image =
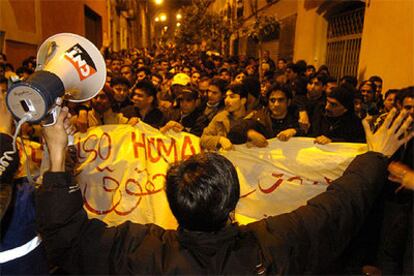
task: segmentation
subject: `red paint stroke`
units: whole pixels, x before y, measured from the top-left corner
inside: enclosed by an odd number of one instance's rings
[[[283,179],[278,179],[273,185],[268,188],[262,188],[262,185],[261,187],[260,182],[258,184],[260,191],[266,194],[271,193],[283,182]],[[279,178],[283,176],[283,174],[280,174],[272,173],[272,176],[275,177]]]
[[[111,207],[110,209],[106,210],[98,210],[92,207],[87,200],[87,196],[86,194],[87,188],[87,184],[85,184],[83,195],[84,206],[88,211],[97,215],[101,215],[108,214],[115,210],[116,207],[120,204],[121,200],[122,194],[118,202]],[[113,202],[113,195],[112,197],[112,204]]]
[[[240,200],[242,198],[244,198],[257,191],[256,190],[256,189],[253,190],[245,194],[240,196]]]
[[[294,177],[290,177],[287,181],[300,180],[300,184],[302,185],[303,183],[303,179],[299,176],[292,176]]]
[[[111,177],[107,176],[105,176],[105,178],[104,176],[102,180],[103,184],[102,182],[103,185],[102,185],[105,191],[109,192],[116,191],[119,187],[120,186],[118,181],[115,179]],[[112,189],[108,188],[107,187],[106,182],[107,184],[106,180],[111,180],[115,182],[116,183],[116,187]]]
[[[103,167],[105,168],[101,168],[98,166],[95,168],[100,172],[102,172],[106,170],[110,172],[114,172],[114,170],[110,168],[108,167],[110,166]]]

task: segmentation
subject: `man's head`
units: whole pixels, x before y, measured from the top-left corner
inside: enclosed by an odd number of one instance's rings
[[[224,98],[224,94],[227,84],[228,83],[224,80],[219,78],[213,78],[208,88],[207,94],[208,100],[208,104],[213,105],[215,105],[221,102]]]
[[[285,70],[287,78],[290,81],[292,81],[297,78],[298,75],[300,71],[300,69],[297,65],[293,63],[290,63],[286,66],[286,70]]]
[[[198,84],[200,80],[201,75],[200,74],[198,71],[196,71],[192,73],[191,76],[191,83],[196,86],[198,86]]]
[[[121,76],[127,79],[130,83],[134,83],[133,82],[134,77],[133,77],[131,65],[122,65],[122,66],[120,70]]]
[[[240,187],[236,170],[230,161],[221,155],[214,153],[206,153],[192,156],[188,159],[180,163],[169,168],[166,178],[166,192],[169,205],[180,226],[185,229],[193,231],[213,232],[219,230],[225,226],[229,218],[229,214],[235,209],[240,196]]]
[[[231,84],[227,89],[225,96],[225,106],[226,110],[230,113],[234,113],[239,111],[245,107],[247,100],[248,93],[243,84]]]
[[[316,75],[318,74],[314,74],[310,75],[309,80],[307,84],[307,95],[308,99],[312,100],[316,100],[320,98],[323,94],[324,90],[326,86],[327,78],[327,76],[322,74]]]
[[[159,70],[162,72],[167,72],[169,68],[169,62],[167,60],[163,59],[162,58],[159,62]]]
[[[163,77],[159,74],[157,73],[153,73],[151,76],[151,81],[156,88],[159,88],[163,82]]]
[[[348,111],[354,111],[354,95],[353,91],[351,91],[342,86],[333,89],[329,97],[327,97],[327,101],[325,109],[326,109],[326,115],[329,117],[338,117],[343,115]]]
[[[198,91],[192,88],[188,87],[184,87],[179,93],[177,97],[177,102],[179,103],[179,107],[182,115],[187,115],[193,112],[197,107]]]
[[[277,62],[277,69],[280,70],[284,71],[286,69],[287,63],[286,59],[282,58],[279,58]]]
[[[108,86],[104,86],[104,87],[95,97],[91,99],[91,106],[97,113],[102,114],[111,108],[111,104],[113,101],[113,93],[112,89]]]
[[[209,77],[205,76],[203,76],[202,78],[201,76],[199,83],[198,82],[198,87],[200,94],[201,97],[207,97],[207,94],[210,82],[211,81]]]
[[[136,74],[137,82],[144,80],[145,80],[149,79],[151,72],[149,68],[145,66],[144,66],[142,67],[141,67],[136,70]]]
[[[312,65],[307,65],[306,68],[305,75],[306,77],[310,77],[312,75],[316,73],[316,68]]]
[[[369,81],[373,82],[375,84],[376,88],[376,94],[377,98],[381,96],[382,96],[382,91],[383,81],[381,77],[374,75],[369,78]]]
[[[384,106],[385,112],[388,112],[395,106],[396,96],[399,90],[395,89],[390,89],[385,93],[384,102]]]
[[[129,81],[125,78],[123,77],[113,77],[111,81],[111,86],[114,92],[114,100],[118,102],[122,102],[126,100],[128,96],[130,85]]]
[[[131,95],[131,100],[138,109],[145,109],[149,107],[154,107],[156,104],[157,96],[156,98],[157,91],[155,87],[151,82],[147,80],[144,80],[137,83]]]
[[[111,71],[114,73],[120,73],[120,71],[122,64],[122,60],[119,58],[114,58],[113,60],[112,58],[111,67]]]
[[[376,87],[374,83],[370,81],[363,81],[360,86],[359,90],[363,97],[364,101],[364,103],[371,103],[375,101],[376,89]]]
[[[414,86],[412,86],[400,90],[398,94],[397,93],[396,102],[397,106],[400,110],[404,109],[409,112],[411,116],[414,120]]]
[[[239,72],[235,77],[234,82],[237,83],[241,84],[246,77],[246,73],[243,72]]]
[[[331,76],[329,77],[328,78],[326,84],[325,90],[325,94],[328,96],[329,96],[333,88],[338,87],[337,80],[337,79]]]
[[[219,71],[220,78],[227,82],[230,82],[231,80],[231,75],[230,71],[226,68],[221,68]]]
[[[286,116],[288,112],[288,108],[291,102],[292,94],[289,88],[285,85],[276,84],[269,88],[269,89],[266,94],[267,101],[268,103],[268,107],[271,113],[271,117],[272,117],[276,119],[284,119]]]

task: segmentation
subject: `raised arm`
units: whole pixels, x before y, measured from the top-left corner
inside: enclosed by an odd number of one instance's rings
[[[306,206],[301,207],[290,213],[266,219],[248,226],[261,233],[259,241],[264,249],[264,254],[276,264],[276,273],[284,274],[323,273],[327,267],[341,255],[351,239],[359,230],[375,199],[386,180],[386,171],[388,159],[401,145],[413,137],[413,132],[402,137],[413,120],[403,111],[394,121],[395,110],[390,113],[383,126],[373,135],[366,120],[364,126],[367,136],[368,152],[355,158],[341,177],[334,181],[325,192],[309,200]]]

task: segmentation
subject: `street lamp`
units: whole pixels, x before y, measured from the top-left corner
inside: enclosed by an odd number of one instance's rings
[[[161,5],[163,2],[163,0],[155,0],[155,4],[157,5]]]
[[[179,12],[176,16],[177,21],[178,20],[182,19],[182,16]]]
[[[161,22],[165,22],[167,19],[167,18],[166,14],[161,14],[160,16],[160,20]]]

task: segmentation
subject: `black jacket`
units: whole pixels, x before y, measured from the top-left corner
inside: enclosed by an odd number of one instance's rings
[[[311,126],[311,132],[308,136],[315,137],[323,135],[329,138],[335,142],[365,142],[365,135],[361,120],[360,118],[355,115],[353,111],[352,112],[348,111],[341,116],[337,117],[329,117],[324,114],[324,110],[314,111],[318,113],[315,113],[312,119]]]
[[[126,107],[122,110],[122,114],[126,117],[130,119],[130,118],[135,117],[139,118],[145,123],[150,125],[155,128],[159,128],[165,125],[166,123],[166,119],[163,113],[157,108],[156,107],[152,109],[146,114],[144,118],[143,119],[141,115],[138,108],[132,105]]]
[[[282,119],[275,119],[271,117],[271,113],[268,108],[264,107],[256,111],[254,111],[249,114],[243,119],[239,120],[230,130],[228,137],[232,143],[237,144],[241,144],[246,143],[248,139],[247,134],[248,130],[254,130],[262,134],[267,139],[273,138],[277,136],[281,131],[292,128],[296,130],[296,136],[300,136],[302,133],[299,126],[297,109],[289,107],[287,115]]]
[[[86,212],[82,207],[83,202],[80,190],[69,192],[71,177],[66,173],[45,173],[44,182],[37,194],[37,214],[38,228],[44,240],[51,261],[70,273],[77,274],[237,274],[250,274],[264,272],[274,274],[289,274],[322,273],[328,265],[340,255],[349,241],[358,230],[383,184],[385,179],[387,160],[380,154],[369,152],[358,157],[352,162],[343,175],[329,186],[327,191],[309,200],[308,204],[290,213],[264,219],[244,226],[230,225],[215,233],[194,232],[182,230],[165,230],[153,224],[145,225],[127,222],[115,227],[108,227],[101,221],[96,219],[88,220]]]

